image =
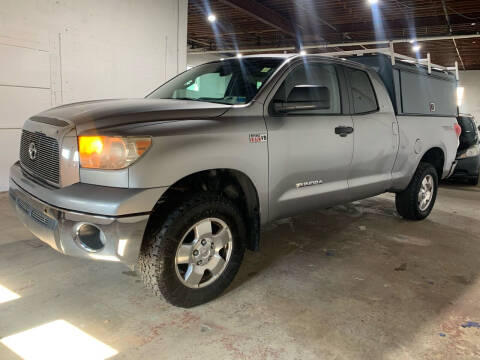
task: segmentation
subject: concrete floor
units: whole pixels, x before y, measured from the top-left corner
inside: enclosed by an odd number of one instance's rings
[[[57,253],[34,238],[18,223],[9,207],[6,194],[0,194],[0,284],[22,297],[0,304],[0,338],[60,319],[64,320],[118,351],[117,359],[469,359],[480,357],[480,253],[480,188],[460,185],[446,185],[441,188],[434,213],[426,221],[417,223],[404,221],[395,214],[393,196],[386,195],[327,210],[314,212],[273,224],[263,232],[261,252],[248,252],[239,274],[230,289],[219,299],[201,307],[185,310],[172,307],[146,290],[136,275],[120,264],[95,262],[67,257]],[[17,355],[0,343],[0,359],[18,359]]]

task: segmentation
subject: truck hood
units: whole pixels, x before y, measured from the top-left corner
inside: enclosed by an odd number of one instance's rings
[[[85,131],[89,131],[110,128],[108,127],[158,121],[209,119],[221,116],[232,106],[205,102],[186,100],[164,99],[114,99],[112,100],[101,100],[73,103],[53,108],[34,116],[31,120],[64,126],[68,125],[76,125],[78,135]]]

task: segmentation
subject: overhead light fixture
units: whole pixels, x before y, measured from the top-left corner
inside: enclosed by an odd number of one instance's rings
[[[300,53],[300,55],[304,56],[308,53],[304,50],[301,50]]]
[[[410,45],[411,44],[415,43],[415,39],[410,39],[412,40],[409,40]]]
[[[221,61],[224,61],[226,59],[224,58],[220,58]]]
[[[378,4],[379,1],[377,0],[368,0],[369,4],[372,5]]]
[[[241,53],[239,53],[235,56],[238,58],[242,58],[243,54]]]
[[[475,26],[476,26],[476,23],[474,22],[470,25]]]
[[[417,44],[413,46],[412,45],[412,50],[415,52],[419,52],[421,48],[422,47],[418,44]]]
[[[212,23],[216,21],[216,16],[214,14],[210,14],[208,17],[208,21]]]

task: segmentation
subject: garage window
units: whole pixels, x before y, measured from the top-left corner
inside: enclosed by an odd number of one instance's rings
[[[363,114],[378,111],[378,105],[375,92],[369,77],[367,73],[361,70],[354,69],[350,68],[345,68],[346,72],[346,76],[349,81],[353,100],[353,106],[355,114]]]

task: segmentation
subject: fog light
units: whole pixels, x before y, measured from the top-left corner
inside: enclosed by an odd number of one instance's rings
[[[78,244],[84,249],[89,252],[96,252],[101,250],[105,245],[105,236],[103,232],[96,226],[92,224],[82,223],[76,227],[74,237]]]

